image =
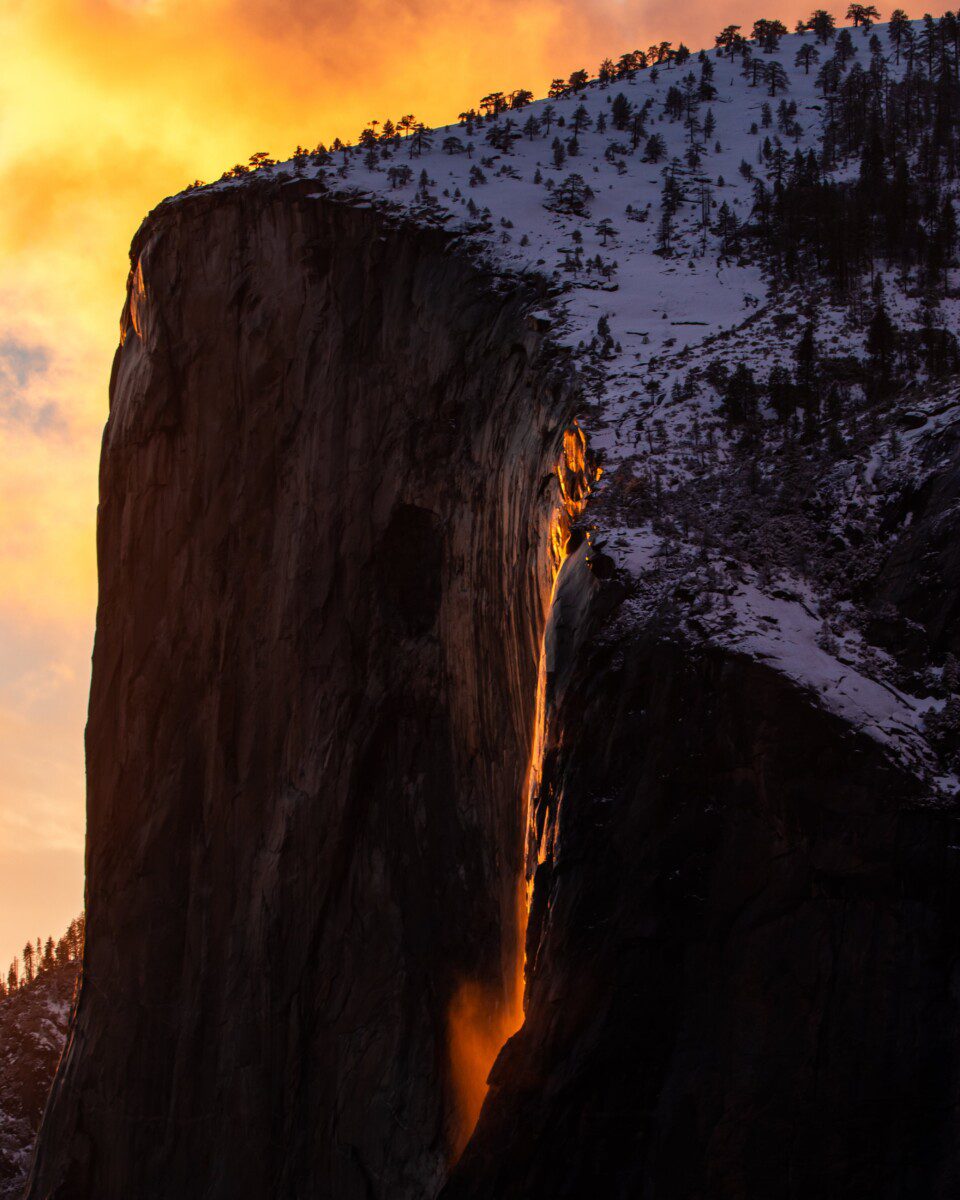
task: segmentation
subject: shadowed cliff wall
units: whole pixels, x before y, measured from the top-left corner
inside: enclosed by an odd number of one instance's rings
[[[500,1053],[476,1131],[442,1195],[445,1200],[576,1200],[589,1196],[653,1200],[862,1200],[950,1200],[960,1188],[957,953],[960,906],[956,808],[929,802],[917,781],[891,764],[877,744],[817,707],[816,698],[759,662],[681,641],[668,622],[642,632],[608,616],[611,584],[588,581],[580,561],[564,566],[547,636],[553,653],[543,783],[534,812],[548,849],[537,869],[527,939],[526,1023]]]
[[[548,537],[570,395],[525,314],[538,297],[520,286],[501,293],[442,232],[388,225],[374,213],[316,197],[316,184],[294,183],[196,195],[152,213],[136,237],[103,447],[98,535],[100,593],[88,733],[87,943],[78,1016],[45,1120],[29,1195],[61,1198],[426,1197],[441,1184],[455,1132],[446,1043],[450,998],[465,979],[500,993],[515,964],[523,808],[541,634],[552,574]]]

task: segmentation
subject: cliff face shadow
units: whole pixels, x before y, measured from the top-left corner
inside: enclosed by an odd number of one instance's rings
[[[533,723],[538,659],[551,579],[551,520],[560,500],[555,469],[572,400],[564,371],[525,316],[538,297],[527,284],[505,292],[444,235],[319,198],[313,182],[195,196],[152,214],[136,237],[103,451],[98,535],[100,597],[88,734],[87,944],[78,1014],[45,1121],[30,1190],[35,1197],[426,1196],[440,1188],[458,1132],[448,1050],[449,1006],[465,981],[502,996],[521,950],[515,898],[523,867],[523,793]]]

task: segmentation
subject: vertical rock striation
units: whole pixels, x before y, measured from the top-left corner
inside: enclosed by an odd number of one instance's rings
[[[516,900],[523,856],[523,790],[533,720],[538,656],[552,572],[550,526],[560,497],[555,473],[572,400],[528,313],[537,297],[527,284],[505,292],[444,235],[317,196],[317,183],[293,182],[194,195],[156,210],[137,234],[103,447],[98,535],[100,593],[88,733],[87,941],[77,1018],[41,1133],[29,1194],[36,1199],[425,1197],[439,1189],[457,1131],[449,1080],[446,1016],[457,989],[472,980],[503,1001],[519,951]]]

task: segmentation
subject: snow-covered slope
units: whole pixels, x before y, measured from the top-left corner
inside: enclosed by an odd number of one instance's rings
[[[34,1141],[55,1070],[63,1049],[74,998],[78,967],[77,962],[70,962],[43,973],[34,981],[0,1000],[0,1197],[5,1199],[20,1196],[25,1183]]]
[[[415,135],[259,167],[258,177],[317,176],[319,193],[446,227],[502,271],[505,287],[517,273],[543,279],[545,317],[554,339],[572,349],[583,376],[582,426],[602,471],[585,517],[594,547],[611,557],[632,588],[619,620],[667,619],[679,636],[716,643],[774,665],[928,781],[932,795],[958,790],[950,765],[931,749],[924,727],[946,706],[942,662],[903,663],[871,639],[875,617],[862,585],[889,553],[901,533],[888,517],[896,495],[916,482],[930,437],[960,416],[952,383],[932,387],[918,374],[914,393],[868,403],[854,364],[865,362],[869,300],[832,299],[828,286],[773,279],[761,254],[739,244],[732,253],[721,231],[724,221],[750,230],[757,178],[770,180],[771,152],[820,153],[826,101],[817,73],[835,50],[809,33],[783,37],[774,53],[752,52],[764,70],[745,71],[741,59],[715,50],[505,112]],[[832,452],[783,435],[767,400],[760,401],[761,424],[750,441],[725,418],[718,373],[746,364],[761,382],[776,365],[793,366],[801,332],[809,322],[838,379],[849,363],[851,406],[834,423]],[[871,286],[905,336],[930,326],[930,305],[918,302],[910,274],[876,266]],[[886,26],[851,31],[854,52],[842,72],[868,68],[874,56],[894,82],[906,69],[906,55],[898,62]],[[960,295],[947,285],[936,301],[939,326],[956,328]],[[664,228],[665,178],[680,196],[671,229]],[[785,67],[787,86],[772,90],[764,78],[772,61]],[[640,125],[614,128],[615,107],[625,101]],[[834,181],[856,177],[858,162],[829,163]],[[814,46],[819,58],[807,72],[797,61],[801,46]],[[563,188],[573,188],[575,211],[556,211]],[[249,186],[249,174],[212,184],[217,189]],[[648,162],[657,135],[664,152]]]

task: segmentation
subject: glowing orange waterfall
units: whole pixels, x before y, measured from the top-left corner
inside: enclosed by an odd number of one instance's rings
[[[553,603],[559,571],[566,558],[571,522],[581,515],[590,489],[586,456],[586,439],[577,423],[565,432],[563,453],[557,468],[561,503],[551,515],[548,543],[550,590],[540,642],[534,719],[525,784],[524,865],[516,888],[516,929],[514,961],[501,988],[495,988],[473,981],[464,981],[456,991],[448,1015],[448,1045],[457,1116],[457,1130],[452,1152],[455,1162],[472,1134],[486,1094],[488,1074],[502,1046],[524,1024],[525,942],[534,871],[542,853],[534,830],[534,801],[541,782],[546,725],[546,672],[545,627]],[[599,471],[591,471],[592,479],[599,477]]]

